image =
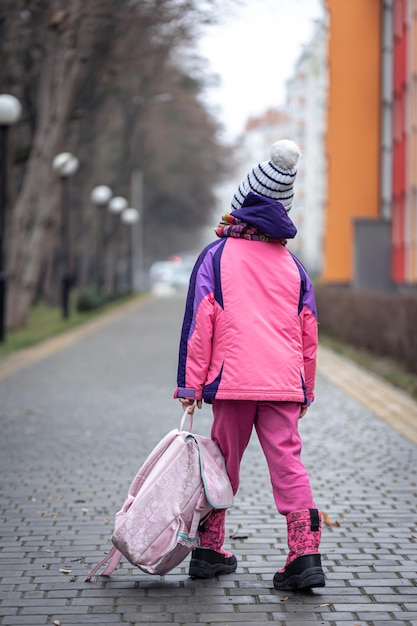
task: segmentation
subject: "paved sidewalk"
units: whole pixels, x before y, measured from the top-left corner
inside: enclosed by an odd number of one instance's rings
[[[58,626],[130,624],[223,625],[270,624],[345,626],[417,625],[417,487],[416,404],[407,397],[341,357],[321,349],[316,401],[300,424],[304,440],[304,461],[309,469],[318,506],[336,524],[323,528],[322,549],[327,587],[308,594],[277,593],[272,586],[273,573],[285,561],[286,537],[284,520],[275,512],[265,460],[254,436],[243,460],[240,490],[228,518],[228,543],[240,561],[235,574],[206,581],[193,581],[187,577],[188,560],[165,577],[150,577],[124,561],[110,579],[99,577],[89,584],[84,582],[85,575],[109,548],[114,514],[123,501],[132,476],[157,441],[179,422],[181,411],[171,395],[175,384],[177,343],[183,308],[183,297],[138,302],[61,342],[30,351],[30,363],[22,352],[19,365],[14,359],[0,359],[0,450],[1,528],[0,551],[0,626],[51,624]],[[195,431],[208,434],[210,427],[210,409],[206,405],[195,417]]]

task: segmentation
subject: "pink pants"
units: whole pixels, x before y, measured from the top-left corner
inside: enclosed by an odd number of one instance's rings
[[[302,443],[298,430],[298,420],[300,412],[300,404],[291,402],[245,401],[241,400],[214,400],[212,404],[214,419],[210,436],[218,445],[224,456],[227,470],[234,493],[238,491],[240,463],[244,452],[249,442],[254,425],[268,465],[277,510],[284,515],[303,509],[317,508],[314,502],[308,473],[300,458]]]

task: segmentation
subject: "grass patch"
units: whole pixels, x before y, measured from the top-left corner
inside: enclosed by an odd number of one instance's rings
[[[29,314],[26,326],[21,329],[11,330],[6,333],[6,341],[0,344],[0,358],[16,351],[33,346],[45,340],[81,325],[90,320],[108,311],[128,302],[138,298],[144,294],[136,294],[123,296],[119,298],[114,299],[100,307],[89,311],[80,312],[76,310],[76,294],[72,294],[71,298],[70,317],[66,320],[63,319],[61,310],[57,307],[51,307],[43,303],[38,304],[32,308]]]
[[[320,344],[332,350],[337,353],[347,357],[358,364],[389,382],[398,388],[408,393],[417,401],[417,375],[409,372],[398,362],[388,357],[377,356],[364,349],[345,344],[326,335],[320,335]]]

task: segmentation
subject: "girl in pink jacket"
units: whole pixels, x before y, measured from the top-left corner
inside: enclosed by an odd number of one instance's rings
[[[238,491],[240,463],[254,426],[268,464],[277,510],[287,518],[289,552],[285,566],[274,575],[274,588],[287,590],[320,587],[325,584],[320,555],[321,516],[314,502],[309,477],[300,457],[302,444],[297,423],[314,399],[314,390],[318,336],[317,316],[312,284],[302,264],[285,246],[286,240],[295,236],[297,230],[288,215],[293,199],[293,188],[300,151],[293,141],[283,140],[272,145],[271,159],[254,167],[240,184],[232,202],[233,211],[224,217],[216,232],[219,239],[205,248],[199,256],[191,276],[181,336],[176,396],[192,413],[195,402],[200,409],[203,400],[212,403],[213,421],[211,436],[222,452],[234,492]],[[199,529],[200,547],[192,552],[189,574],[195,578],[206,578],[235,571],[237,564],[235,556],[222,548],[225,537],[225,510],[214,510]]]

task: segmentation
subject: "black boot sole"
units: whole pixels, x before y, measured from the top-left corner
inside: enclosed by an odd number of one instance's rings
[[[230,559],[232,562],[228,564],[222,563],[210,563],[206,561],[193,558],[191,559],[189,569],[189,576],[192,578],[197,578],[204,579],[213,578],[214,576],[232,573],[237,569],[237,561],[234,557]]]
[[[276,573],[273,580],[274,588],[278,590],[292,591],[297,590],[308,590],[313,588],[325,586],[325,577],[321,565],[321,559],[319,554],[312,555],[304,555],[298,558],[287,566],[284,573]]]

